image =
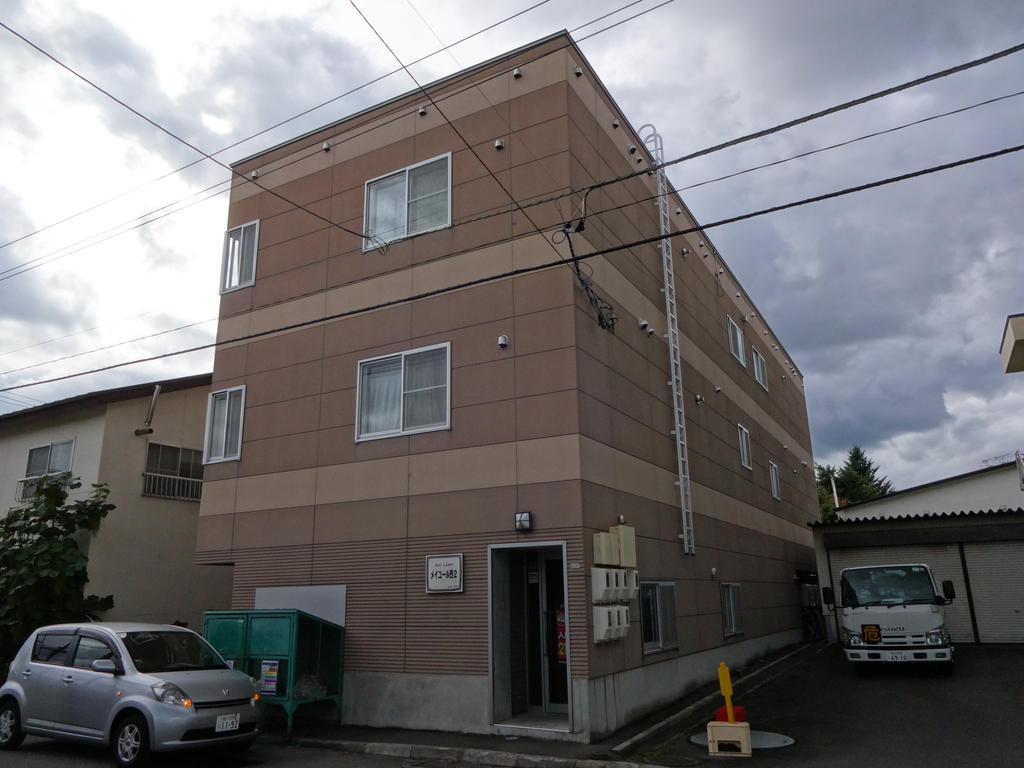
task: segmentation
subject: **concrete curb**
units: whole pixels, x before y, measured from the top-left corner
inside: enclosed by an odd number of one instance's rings
[[[721,696],[717,691],[707,695],[623,742],[611,748],[611,752],[620,753],[628,751],[657,733],[687,718],[699,709],[707,706]],[[733,680],[734,686],[741,685],[759,676],[772,667],[809,648],[810,644],[805,643],[799,647],[744,676]]]
[[[631,762],[588,759],[565,758],[482,749],[379,742],[363,742],[308,738],[295,738],[291,743],[295,745],[342,751],[360,754],[369,754],[407,759],[431,759],[498,768],[646,768],[646,764]]]

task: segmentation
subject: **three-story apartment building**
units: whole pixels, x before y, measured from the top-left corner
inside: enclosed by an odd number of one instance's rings
[[[560,33],[426,86],[330,125],[237,163],[223,257],[221,310],[209,413],[197,560],[234,566],[233,607],[251,607],[264,587],[345,587],[345,720],[350,723],[590,739],[606,734],[712,678],[719,660],[740,663],[802,637],[796,572],[814,569],[810,532],[817,505],[803,382],[780,342],[701,231],[670,239],[674,308],[667,307],[656,172],[582,192],[587,186],[650,167],[652,154],[566,33]],[[665,217],[674,231],[695,227],[682,199],[671,192]],[[682,385],[670,361],[673,316],[678,322]],[[685,424],[686,442],[674,427],[677,405]],[[606,250],[573,266],[566,258]]]

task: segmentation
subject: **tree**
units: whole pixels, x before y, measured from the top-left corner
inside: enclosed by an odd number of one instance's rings
[[[839,468],[829,465],[815,465],[817,486],[822,519],[829,519],[834,513],[835,505],[833,497],[831,479],[835,479],[836,489],[841,506],[874,498],[892,492],[893,485],[885,476],[879,477],[879,467],[871,460],[860,446],[854,444],[849,451],[843,465]]]
[[[37,478],[36,494],[27,506],[11,510],[0,522],[0,659],[11,659],[29,633],[41,625],[94,619],[96,613],[113,608],[113,597],[84,596],[84,589],[88,580],[87,560],[79,545],[81,534],[97,532],[101,521],[115,506],[106,502],[110,490],[103,484],[94,484],[90,497],[68,503],[68,490],[80,488],[81,482],[65,474]]]

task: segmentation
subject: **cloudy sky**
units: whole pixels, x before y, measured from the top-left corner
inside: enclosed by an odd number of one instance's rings
[[[1001,375],[997,349],[1006,315],[1024,310],[1024,152],[848,197],[716,229],[709,234],[804,373],[816,459],[835,463],[852,443],[861,443],[899,488],[978,468],[984,460],[1024,448],[1024,375]],[[0,388],[205,343],[212,338],[218,299],[216,288],[227,202],[225,170],[210,161],[195,163],[197,155],[70,75],[8,32],[0,33]],[[667,156],[680,155],[1017,44],[1024,26],[1024,4],[1016,0],[777,0],[761,2],[679,0],[580,43],[583,50],[634,125],[654,122],[665,137]],[[394,69],[394,62],[346,1],[193,2],[5,0],[0,20],[162,125],[207,152],[227,163],[412,88],[407,75],[394,74],[342,98],[333,98]],[[696,216],[705,222],[1014,145],[1024,142],[1024,96],[1016,96],[910,128],[684,192]],[[982,67],[671,169],[670,178],[680,187],[1010,94],[1024,88],[1024,52]],[[489,3],[442,0],[365,0],[359,5],[406,62],[418,58],[538,2]],[[626,4],[627,0],[553,0],[413,68],[423,82],[564,28],[573,29]],[[0,394],[0,412],[100,388],[210,370],[212,353],[201,352]],[[645,0],[576,32],[577,39],[660,2]],[[247,141],[237,142],[332,98],[329,104]],[[121,342],[180,328],[130,345]]]

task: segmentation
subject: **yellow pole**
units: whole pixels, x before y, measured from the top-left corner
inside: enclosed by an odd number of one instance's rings
[[[724,662],[720,662],[718,669],[718,675],[721,693],[725,699],[728,722],[733,723],[735,722],[732,700],[732,696],[733,692],[730,673],[728,668]]]

